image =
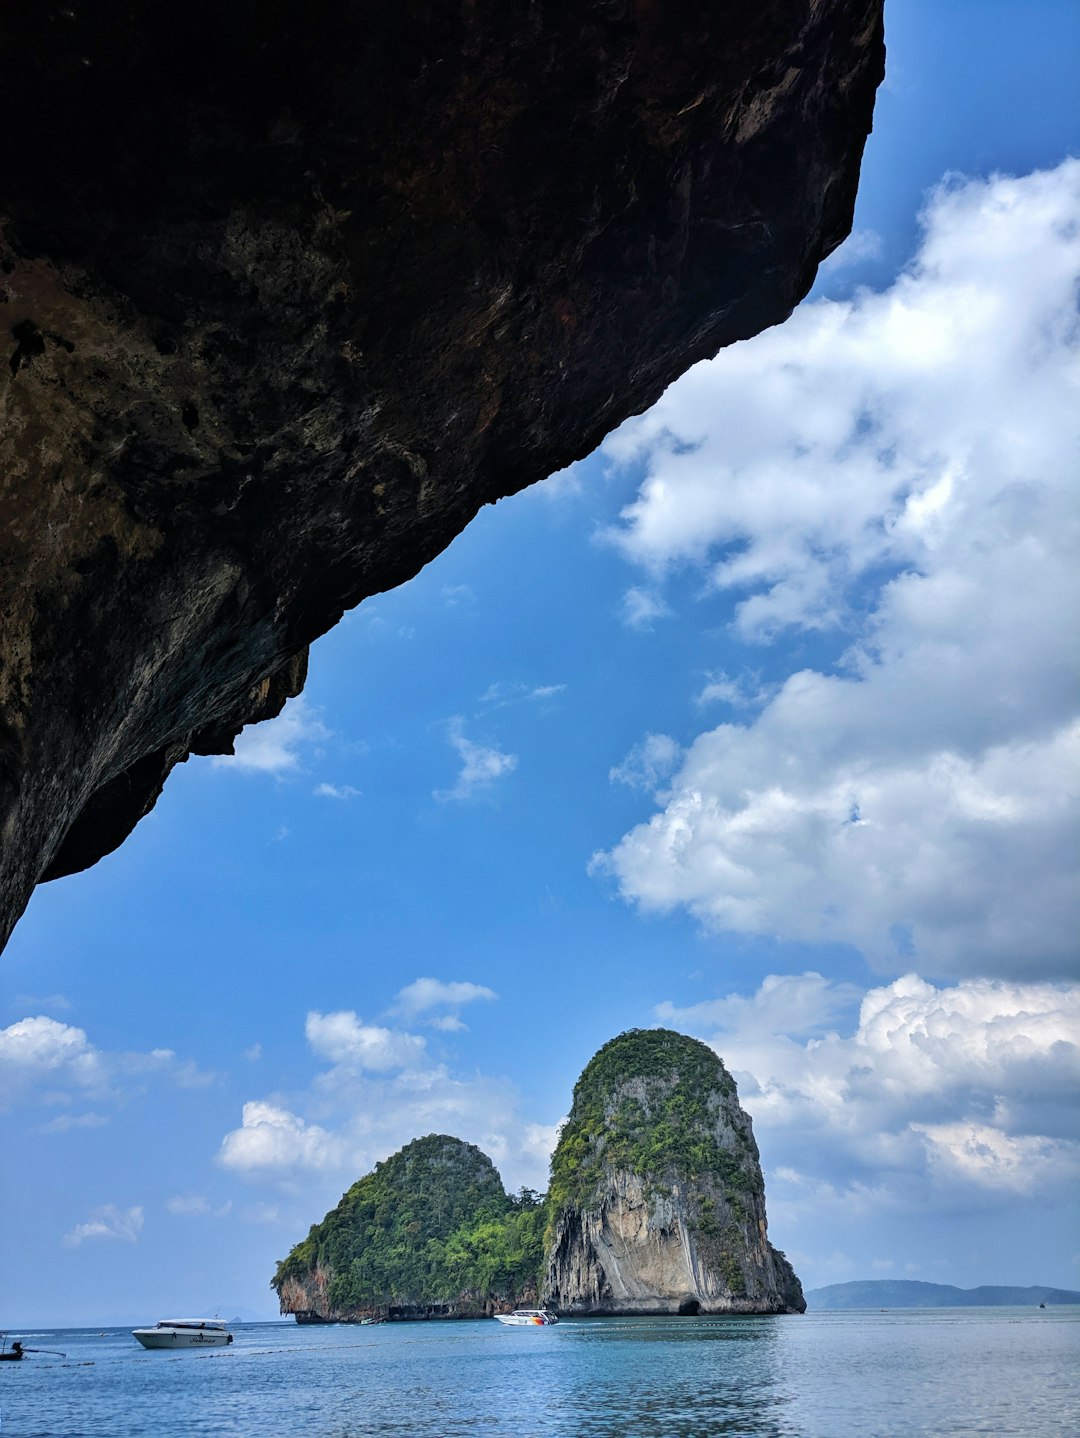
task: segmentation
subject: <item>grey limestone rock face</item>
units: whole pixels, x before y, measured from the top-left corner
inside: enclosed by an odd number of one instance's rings
[[[716,1055],[702,1043],[664,1029],[623,1034],[600,1051],[579,1080],[571,1114],[553,1159],[551,1199],[555,1220],[543,1290],[545,1299],[566,1314],[784,1313],[805,1311],[802,1288],[789,1262],[768,1242],[764,1184],[750,1119],[739,1103],[735,1085]]]
[[[122,841],[188,754],[226,752],[243,724],[274,714],[302,686],[307,646],[362,599],[405,581],[442,550],[480,508],[583,457],[627,415],[643,410],[690,364],[787,317],[850,227],[861,156],[883,67],[881,0],[385,0],[7,0],[0,12],[0,88],[11,123],[0,188],[0,559],[0,943],[39,882],[87,867]]]

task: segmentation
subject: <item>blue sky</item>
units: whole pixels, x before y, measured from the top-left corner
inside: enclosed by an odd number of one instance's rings
[[[789,324],[698,368],[575,469],[486,511],[410,585],[367,602],[315,646],[307,692],[279,720],[243,735],[235,761],[190,760],[128,843],[91,871],[39,889],[4,956],[0,1044],[4,1134],[5,1302],[0,1324],[152,1319],[168,1309],[272,1312],[272,1266],[358,1175],[410,1137],[437,1129],[481,1143],[513,1185],[545,1186],[546,1158],[578,1072],[598,1046],[625,1027],[663,1022],[713,1042],[736,1074],[762,1148],[772,1235],[809,1285],[884,1274],[958,1283],[1041,1282],[1080,1288],[1077,1245],[1076,674],[1077,281],[1080,135],[1074,84],[1080,17],[1075,5],[892,1],[887,17],[889,68],[866,158],[855,233]]]

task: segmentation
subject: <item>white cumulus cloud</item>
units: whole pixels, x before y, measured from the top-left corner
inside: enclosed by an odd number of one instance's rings
[[[318,1125],[307,1123],[294,1113],[264,1101],[251,1101],[243,1105],[241,1127],[226,1134],[219,1149],[218,1162],[224,1167],[242,1172],[302,1169],[330,1169],[340,1167],[344,1157],[341,1141]]]
[[[811,974],[770,976],[752,996],[730,996],[686,1008],[662,1004],[656,1017],[707,1040],[736,1075],[743,1100],[781,1177],[804,1184],[804,1196],[824,1183],[830,1203],[848,1188],[864,1207],[927,1202],[928,1191],[953,1197],[960,1183],[972,1190],[1062,1194],[1080,1173],[1080,986],[973,979],[938,987],[911,973],[867,992]]]
[[[415,1067],[425,1056],[426,1041],[423,1037],[375,1025],[364,1024],[353,1011],[340,1011],[327,1014],[314,1011],[308,1014],[305,1027],[307,1040],[315,1053],[333,1063],[376,1072]]]
[[[35,1078],[53,1077],[63,1074],[81,1086],[92,1086],[101,1080],[102,1074],[101,1055],[90,1043],[84,1030],[42,1015],[22,1019],[0,1031],[0,1069],[13,1084]]]
[[[276,718],[245,727],[236,738],[233,755],[215,756],[214,766],[249,772],[275,775],[288,773],[303,768],[303,751],[312,749],[329,736],[329,732],[316,711],[301,696],[289,700]]]
[[[1037,1193],[1044,1183],[1054,1181],[1063,1170],[1080,1177],[1080,1164],[1075,1146],[1042,1136],[1012,1136],[990,1125],[970,1122],[948,1124],[912,1126],[927,1140],[929,1160],[933,1168],[947,1178],[967,1179],[984,1186],[1028,1194]]]
[[[919,967],[941,975],[1067,976],[1075,962],[1080,898],[1073,871],[1080,832],[1080,680],[1077,474],[1080,467],[1080,161],[1047,173],[945,184],[929,201],[919,255],[887,291],[803,306],[788,323],[694,368],[645,416],[626,424],[606,446],[614,462],[645,463],[647,477],[610,539],[658,585],[675,566],[689,566],[735,600],[734,640],[763,645],[792,630],[831,632],[846,649],[837,668],[791,672],[753,717],[700,735],[658,798],[659,807],[600,860],[626,898],[654,910],[684,906],[714,929],[856,945],[884,971]],[[739,703],[726,675],[708,697]]]
[[[29,1096],[45,1102],[62,1102],[91,1093],[97,1098],[129,1096],[134,1087],[151,1078],[162,1078],[179,1087],[202,1087],[214,1082],[215,1075],[199,1069],[193,1062],[179,1059],[172,1049],[160,1048],[145,1052],[103,1051],[96,1047],[81,1028],[39,1014],[18,1021],[0,1030],[0,1108]],[[59,1132],[72,1128],[97,1126],[108,1121],[97,1115],[89,1114],[50,1123],[48,1131]]]

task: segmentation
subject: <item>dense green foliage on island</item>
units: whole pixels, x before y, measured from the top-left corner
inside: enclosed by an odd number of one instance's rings
[[[525,1188],[515,1197],[508,1196],[491,1161],[476,1147],[446,1135],[430,1135],[412,1142],[353,1185],[338,1204],[278,1266],[271,1285],[279,1291],[289,1277],[303,1281],[318,1268],[332,1274],[326,1298],[335,1313],[381,1308],[393,1304],[446,1303],[449,1297],[468,1292],[482,1298],[512,1298],[538,1283],[543,1260],[544,1206],[540,1196]]]
[[[753,1266],[746,1233],[756,1234],[764,1213],[761,1173],[750,1121],[739,1105],[734,1081],[715,1052],[702,1042],[666,1029],[628,1030],[603,1046],[587,1065],[575,1087],[572,1108],[552,1158],[550,1189],[546,1199],[528,1189],[509,1197],[491,1161],[475,1146],[441,1134],[415,1140],[358,1181],[277,1267],[273,1281],[284,1310],[309,1315],[308,1321],[368,1316],[427,1316],[436,1309],[447,1316],[539,1301],[564,1218],[602,1207],[612,1174],[635,1174],[648,1198],[669,1198],[678,1186],[681,1218],[693,1232],[698,1255],[710,1270],[723,1276],[731,1298],[744,1297]],[[802,1305],[797,1279],[791,1273],[792,1307]]]
[[[715,1113],[709,1102],[718,1094],[735,1098],[735,1084],[717,1054],[704,1043],[667,1029],[629,1030],[604,1045],[584,1069],[574,1089],[573,1105],[552,1159],[548,1210],[553,1222],[565,1209],[589,1207],[596,1197],[606,1170],[619,1169],[647,1176],[653,1186],[691,1181],[706,1173],[716,1175],[735,1196],[757,1186],[751,1169],[759,1157],[751,1132],[736,1131],[740,1146],[735,1153],[720,1147],[714,1135]],[[628,1088],[643,1086],[649,1095],[647,1108]]]

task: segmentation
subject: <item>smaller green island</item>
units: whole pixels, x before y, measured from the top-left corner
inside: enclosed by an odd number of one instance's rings
[[[509,1196],[491,1160],[473,1145],[448,1135],[429,1135],[411,1142],[353,1185],[338,1204],[278,1266],[273,1281],[283,1312],[292,1312],[300,1323],[393,1319],[484,1317],[503,1308],[535,1302],[543,1264],[546,1208],[541,1196],[527,1188]]]

